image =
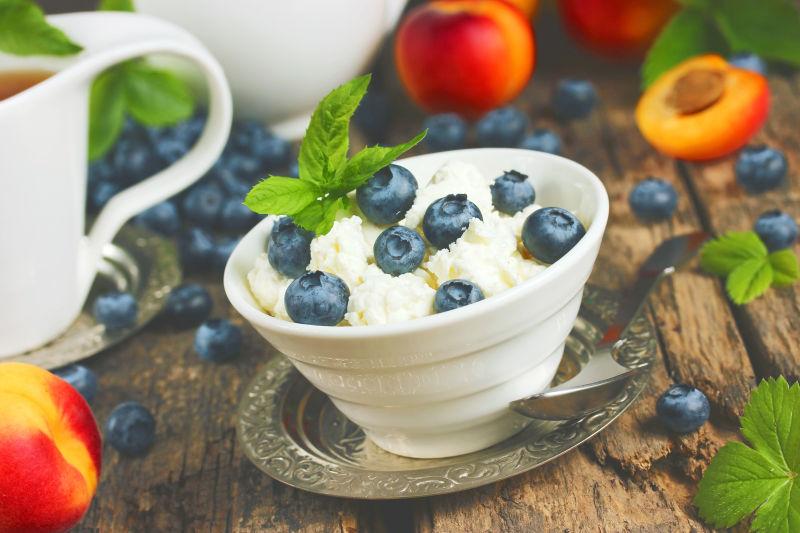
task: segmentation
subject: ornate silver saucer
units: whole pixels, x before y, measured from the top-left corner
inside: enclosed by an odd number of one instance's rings
[[[170,241],[150,232],[127,224],[119,233],[112,244],[105,247],[98,273],[83,311],[66,332],[43,347],[21,354],[0,358],[0,362],[16,361],[34,364],[48,369],[57,368],[89,357],[116,344],[136,332],[156,316],[161,309],[171,289],[181,281],[181,271],[175,247]],[[136,297],[138,304],[137,322],[131,327],[119,330],[107,331],[95,321],[91,314],[91,305],[97,295],[110,290],[129,291]]]
[[[281,482],[307,491],[334,496],[365,499],[391,499],[430,496],[461,491],[501,480],[531,470],[568,452],[604,429],[629,407],[644,387],[650,372],[645,371],[630,379],[622,393],[603,409],[588,416],[564,422],[534,421],[520,433],[492,447],[466,455],[440,459],[412,459],[394,455],[379,448],[368,440],[358,426],[346,419],[323,394],[312,386],[296,371],[285,357],[277,356],[270,360],[246,389],[240,405],[237,432],[245,454],[259,469]],[[614,316],[617,303],[611,292],[587,286],[580,315],[567,341],[564,357],[553,384],[560,383],[573,376],[588,363],[601,333]],[[615,360],[630,368],[648,366],[656,355],[656,340],[652,325],[641,315],[632,322],[624,339],[614,354]]]

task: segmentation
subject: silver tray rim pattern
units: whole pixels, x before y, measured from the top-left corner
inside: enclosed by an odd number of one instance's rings
[[[279,354],[270,358],[246,388],[239,406],[237,424],[237,436],[245,454],[256,467],[273,478],[296,488],[319,494],[356,499],[397,499],[423,497],[459,492],[509,478],[540,466],[574,449],[606,428],[632,405],[649,380],[650,371],[643,372],[631,380],[618,398],[600,411],[581,418],[560,423],[535,421],[520,433],[492,447],[458,457],[425,460],[402,458],[380,450],[387,458],[397,458],[397,468],[382,466],[379,470],[343,457],[341,453],[328,453],[313,444],[305,446],[285,425],[284,420],[301,420],[300,409],[308,408],[309,401],[294,406],[288,396],[292,387],[306,387],[305,400],[314,394],[324,396],[302,377],[285,357]],[[618,303],[612,292],[587,285],[579,318],[568,340],[568,352],[589,351],[587,355],[571,355],[582,367],[591,355],[590,348],[598,339],[605,324],[609,323]],[[630,367],[651,367],[658,352],[655,330],[645,316],[640,315],[630,326],[614,355],[621,364]],[[352,448],[359,438],[353,429],[336,436],[343,442],[334,444],[343,449]],[[358,428],[339,414],[344,424]]]

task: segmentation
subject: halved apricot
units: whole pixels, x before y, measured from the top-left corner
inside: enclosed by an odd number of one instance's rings
[[[708,160],[724,156],[742,147],[761,128],[768,114],[770,96],[767,81],[762,75],[731,66],[722,57],[715,55],[702,55],[687,60],[661,75],[642,95],[636,109],[636,122],[643,136],[659,151],[677,158],[689,160]]]

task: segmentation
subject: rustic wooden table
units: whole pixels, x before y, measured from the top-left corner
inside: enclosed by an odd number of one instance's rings
[[[228,305],[217,279],[205,278],[214,293],[216,315],[229,316],[247,332],[242,356],[230,364],[217,365],[201,362],[192,350],[193,331],[173,331],[154,324],[135,337],[87,363],[100,376],[101,390],[92,407],[102,422],[116,403],[133,398],[151,407],[157,419],[157,443],[144,459],[125,459],[106,445],[102,481],[96,499],[78,531],[318,531],[322,532],[609,531],[705,531],[691,503],[699,476],[719,445],[736,436],[737,418],[758,378],[782,374],[791,379],[800,378],[800,288],[774,290],[749,305],[736,307],[726,299],[721,283],[690,266],[663,284],[646,311],[658,329],[661,360],[644,395],[616,424],[587,444],[544,467],[506,481],[454,495],[397,502],[365,502],[314,495],[290,488],[263,475],[242,454],[235,435],[235,411],[242,389],[269,357],[278,357]],[[782,148],[790,160],[790,184],[780,190],[749,198],[735,184],[732,158],[704,165],[684,164],[658,154],[641,138],[632,119],[639,88],[635,68],[609,65],[578,55],[568,62],[561,55],[540,53],[541,61],[532,84],[517,103],[528,110],[535,125],[555,128],[563,137],[566,155],[589,167],[605,181],[611,200],[611,217],[592,282],[612,288],[629,282],[636,266],[663,238],[701,228],[712,231],[747,229],[761,212],[778,207],[800,219],[800,74],[771,76],[773,107],[768,124],[756,139]],[[655,398],[674,380],[702,388],[712,402],[712,422],[688,437],[668,436],[654,420]],[[595,82],[603,104],[588,120],[561,126],[551,119],[547,101],[555,79],[568,75],[588,78]],[[680,193],[679,210],[669,222],[644,226],[631,215],[626,198],[633,184],[649,174],[670,180]],[[419,128],[423,117],[393,88],[394,123],[389,140],[398,140]]]

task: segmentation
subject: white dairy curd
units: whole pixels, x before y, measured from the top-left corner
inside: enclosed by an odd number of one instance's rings
[[[349,323],[354,326],[386,324],[407,321],[432,314],[435,291],[424,281],[425,274],[406,273],[396,277],[382,272],[376,265],[370,265],[366,272],[363,283],[352,290],[345,319]]]
[[[500,214],[501,219],[504,224],[509,227],[517,239],[521,239],[522,229],[525,221],[531,213],[543,207],[534,203],[524,208],[523,210],[516,213],[512,216]]]
[[[320,270],[338,276],[347,284],[351,291],[363,281],[363,277],[368,265],[368,257],[373,254],[365,239],[362,227],[362,219],[357,216],[351,216],[336,221],[330,231],[326,234],[313,239],[310,246],[311,258],[309,266],[310,271]]]
[[[247,275],[248,284],[253,295],[260,306],[274,317],[286,320],[291,320],[285,308],[284,297],[286,289],[293,280],[276,271],[270,264],[266,253],[262,253],[256,260],[254,267]]]

